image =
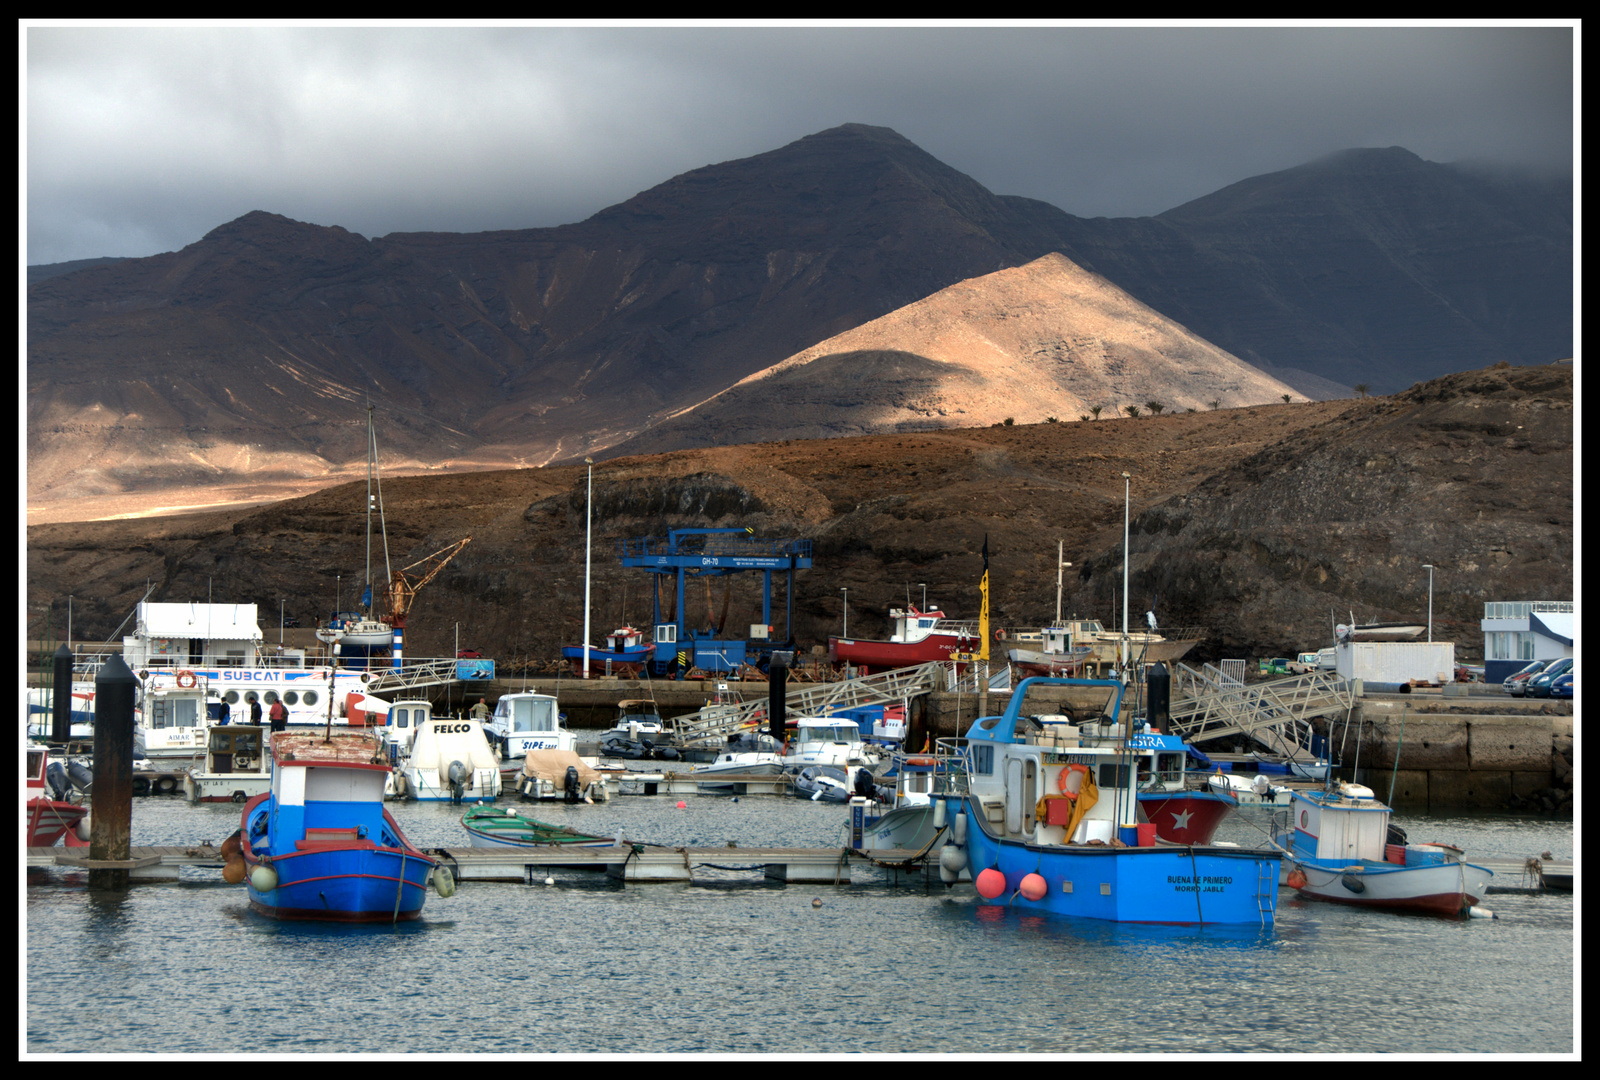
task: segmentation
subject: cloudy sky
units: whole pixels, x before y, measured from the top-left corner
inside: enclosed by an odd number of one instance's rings
[[[764,152],[847,121],[890,127],[996,193],[1039,198],[1078,216],[1155,214],[1233,182],[1351,147],[1400,145],[1431,161],[1483,160],[1571,173],[1574,157],[1574,24],[1447,26],[699,26],[225,26],[197,24],[22,25],[22,210],[26,264],[175,251],[220,224],[257,209],[372,236],[415,230],[472,231],[572,223],[689,169]]]

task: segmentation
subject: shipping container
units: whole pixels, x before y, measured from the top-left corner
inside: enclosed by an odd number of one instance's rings
[[[1341,678],[1383,683],[1407,683],[1413,681],[1441,683],[1454,681],[1455,666],[1454,642],[1354,642],[1336,646],[1336,671]]]

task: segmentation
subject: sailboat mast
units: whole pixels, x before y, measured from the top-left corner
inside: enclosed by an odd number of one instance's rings
[[[365,570],[366,592],[364,598],[366,602],[366,617],[370,620],[372,616],[373,598],[371,586],[371,520],[373,508],[373,474],[375,459],[375,441],[373,421],[373,407],[369,401],[368,408],[368,447],[369,457],[367,479],[366,548],[366,565]]]

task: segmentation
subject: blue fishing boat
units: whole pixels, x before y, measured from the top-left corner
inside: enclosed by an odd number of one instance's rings
[[[273,767],[271,789],[246,803],[241,819],[239,874],[223,873],[226,880],[246,880],[251,908],[275,918],[351,922],[412,920],[420,915],[436,861],[411,845],[382,802],[391,767],[378,734],[330,728],[325,732],[279,731],[271,737]],[[433,884],[442,897],[454,891],[447,869],[439,867]]]
[[[949,885],[968,869],[983,902],[1086,919],[1178,925],[1271,925],[1275,915],[1282,853],[1223,844],[1176,844],[1159,840],[1155,824],[1139,821],[1139,778],[1156,772],[1158,756],[1184,754],[1182,739],[1146,730],[1130,731],[1120,717],[1123,685],[1116,681],[1037,676],[1018,684],[1003,715],[979,718],[960,741],[941,740],[940,753],[952,757],[949,785],[935,796],[935,825],[950,829],[940,860],[941,878]],[[1052,715],[1028,716],[1022,710],[1031,690],[1052,686],[1069,687],[1077,698],[1094,697],[1102,719],[1092,726],[1056,725]]]

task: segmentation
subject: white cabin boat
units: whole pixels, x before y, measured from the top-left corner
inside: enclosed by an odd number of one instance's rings
[[[192,768],[183,777],[184,795],[191,802],[242,802],[271,790],[271,762],[266,742],[270,729],[267,725],[231,724],[208,727],[205,762]]]
[[[397,701],[390,706],[384,734],[394,769],[386,794],[419,801],[481,802],[494,800],[502,791],[500,760],[479,720],[433,716],[428,700]]]
[[[813,766],[827,766],[841,768],[875,764],[879,759],[864,746],[858,723],[845,716],[800,717],[790,722],[790,738],[784,761],[785,766],[802,769]]]

